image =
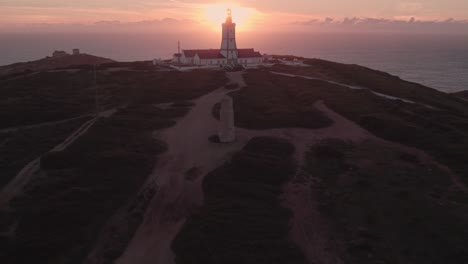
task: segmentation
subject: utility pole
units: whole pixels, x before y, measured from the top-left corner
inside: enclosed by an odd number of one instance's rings
[[[93,64],[94,81],[95,99],[95,106],[96,116],[99,116],[100,111],[99,110],[98,92],[97,77],[97,68],[96,64]]]
[[[178,55],[177,53],[178,61],[179,66],[181,62],[181,58],[180,45],[180,41],[178,41]]]

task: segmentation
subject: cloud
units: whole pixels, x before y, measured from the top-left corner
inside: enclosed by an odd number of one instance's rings
[[[345,25],[354,25],[360,22],[361,20],[358,18],[354,17],[352,18],[344,18],[342,22],[341,23]]]
[[[335,20],[332,18],[331,18],[328,17],[324,19],[324,23],[331,23]]]
[[[309,20],[292,22],[292,25],[304,29],[326,31],[359,31],[392,32],[409,32],[432,33],[461,33],[468,34],[468,20],[458,20],[451,18],[443,20],[420,20],[414,17],[410,17],[406,19],[369,18],[347,17],[343,19],[336,19],[330,18],[318,19],[314,18]]]
[[[142,21],[125,22],[117,20],[104,20],[95,22],[91,24],[75,23],[39,23],[0,25],[0,32],[151,32],[158,32],[162,33],[167,32],[183,32],[200,30],[199,22],[188,19],[162,18],[164,19],[140,20]]]

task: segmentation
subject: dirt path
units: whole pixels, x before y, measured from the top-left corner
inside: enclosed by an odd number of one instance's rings
[[[314,186],[318,180],[312,175],[303,175],[306,173],[300,168],[303,166],[304,156],[309,147],[321,140],[327,138],[334,138],[351,141],[357,143],[367,140],[372,140],[384,145],[395,147],[404,152],[410,153],[417,156],[422,163],[428,166],[435,165],[444,170],[451,179],[455,190],[459,190],[466,191],[467,189],[458,176],[453,173],[446,166],[439,164],[424,151],[379,138],[359,126],[353,122],[343,117],[325,106],[323,102],[317,102],[314,106],[334,121],[333,125],[329,127],[315,130],[305,129],[275,129],[261,132],[255,131],[246,131],[243,133],[249,133],[256,136],[275,136],[285,138],[291,141],[296,147],[296,158],[299,163],[299,171],[295,178],[285,186],[283,195],[284,201],[284,206],[292,210],[293,214],[291,225],[290,235],[294,242],[300,247],[310,263],[325,264],[340,264],[345,263],[337,256],[342,256],[344,248],[343,241],[335,237],[327,220],[322,215],[319,210],[319,205],[315,197]]]
[[[33,76],[39,74],[40,72],[41,71],[37,71],[24,75],[18,76],[7,79],[5,80],[7,81],[11,81],[20,79]],[[0,68],[0,76],[3,75],[11,74],[13,73],[7,72],[6,72]],[[5,66],[6,68],[9,66]]]
[[[39,172],[40,168],[40,156],[25,166],[0,192],[0,208],[6,207],[11,199],[16,196],[21,192],[23,188],[30,180],[35,174]],[[53,148],[53,151],[60,151],[64,149],[78,139],[82,135],[95,123],[97,119],[95,118],[90,120],[85,123],[79,128],[62,143]]]
[[[34,175],[40,171],[40,162],[41,156],[26,165],[0,192],[0,208],[8,207],[9,201],[14,197],[21,193],[23,188],[30,180]],[[100,117],[108,117],[113,114],[117,110],[114,109],[103,112],[101,112],[99,116],[92,119],[86,122],[81,126],[61,143],[53,148],[52,151],[61,151],[65,149],[79,138],[85,133],[93,126]],[[57,124],[57,121],[52,123]],[[51,123],[47,123],[48,126]],[[64,121],[58,121],[61,122],[66,122]]]
[[[148,184],[157,184],[158,191],[150,203],[143,222],[130,242],[125,252],[116,262],[120,264],[131,264],[136,263],[143,264],[152,263],[165,264],[174,263],[174,256],[170,247],[173,240],[189,215],[197,208],[202,205],[203,199],[202,185],[203,176],[230,159],[231,155],[243,147],[249,138],[239,137],[236,143],[230,144],[218,144],[212,143],[207,139],[218,132],[218,121],[213,117],[211,112],[214,104],[219,102],[231,90],[219,89],[196,100],[195,105],[187,115],[174,126],[156,135],[168,144],[168,151],[160,157],[153,174],[150,177]],[[227,73],[232,82],[238,82],[241,86],[245,85],[242,79],[242,73]],[[193,169],[199,177],[194,180],[186,180],[186,172]]]
[[[71,118],[54,121],[47,122],[30,125],[14,127],[0,129],[0,133],[7,133],[14,132],[19,130],[28,129],[38,128],[48,126],[52,126],[64,123],[82,118],[87,117],[91,117],[95,115],[96,114],[88,113],[90,114],[86,114]],[[113,108],[115,109],[106,110],[99,113],[100,118],[101,117],[108,117],[117,111],[117,108]]]
[[[407,103],[415,104],[416,102],[398,97],[396,97],[388,95],[381,93],[375,92],[370,89],[366,87],[357,86],[345,84],[328,80],[306,76],[290,74],[286,73],[276,72],[272,72],[273,74],[291,77],[295,77],[312,80],[317,80],[327,82],[331,84],[333,84],[343,86],[352,89],[358,90],[363,89],[368,90],[374,94],[380,97],[393,100],[400,100]],[[433,107],[424,104],[420,104],[432,109]]]
[[[6,128],[0,129],[0,133],[7,133],[14,132],[20,130],[27,129],[38,128],[47,126],[51,126],[56,125],[70,121],[76,120],[82,118],[90,116],[93,116],[90,114],[86,115],[83,115],[76,117],[62,120],[47,122],[37,124],[22,126]]]
[[[269,136],[285,138],[296,146],[296,158],[301,168],[304,156],[309,147],[326,138],[336,138],[357,142],[369,139],[378,139],[364,129],[330,109],[321,101],[314,105],[335,122],[330,127],[319,129],[305,129],[297,128],[275,129],[258,131],[236,128],[237,143],[224,145],[209,143],[208,137],[217,133],[218,121],[211,116],[211,109],[228,91],[219,89],[196,100],[196,104],[189,114],[172,127],[157,135],[168,144],[170,150],[159,159],[153,174],[148,181],[148,185],[154,184],[158,187],[158,191],[152,200],[141,224],[124,253],[115,263],[119,264],[134,263],[148,264],[146,263],[170,264],[174,263],[174,256],[170,247],[173,240],[182,227],[185,221],[203,202],[203,195],[201,185],[204,175],[221,165],[230,158],[233,153],[241,149],[253,136]],[[302,250],[310,263],[331,264],[343,264],[339,257],[343,248],[340,241],[335,241],[327,221],[319,211],[319,205],[315,199],[315,194],[312,187],[317,180],[311,175],[304,176],[300,169],[298,175],[289,183],[284,186],[283,202],[284,206],[290,208],[294,214],[291,223],[290,237]],[[231,81],[239,83],[241,87],[246,86],[241,73],[227,73]],[[198,177],[194,180],[185,179],[187,171],[196,167]]]
[[[267,136],[278,137],[286,139],[295,145],[296,149],[297,160],[299,161],[303,160],[303,156],[310,146],[323,139],[328,138],[337,138],[357,142],[368,138],[372,136],[369,132],[355,124],[355,123],[343,117],[327,107],[321,100],[313,105],[327,116],[335,122],[329,127],[318,129],[294,128],[284,128],[264,130],[252,130],[237,128],[236,130],[238,135],[242,138],[251,138],[255,136]]]
[[[239,135],[244,138],[250,138],[256,136],[270,136],[283,138],[288,140],[295,145],[296,149],[295,157],[299,164],[299,171],[295,178],[289,183],[284,186],[284,192],[282,196],[284,206],[290,209],[294,213],[290,223],[291,228],[290,233],[290,237],[299,247],[305,255],[309,263],[330,264],[339,264],[344,263],[339,259],[341,247],[337,241],[332,240],[331,232],[326,219],[322,215],[319,211],[319,205],[316,201],[312,186],[315,180],[312,175],[303,175],[304,172],[300,169],[303,166],[304,156],[309,147],[326,138],[338,138],[347,141],[359,142],[373,137],[371,134],[351,121],[343,117],[327,107],[322,101],[318,101],[314,106],[335,122],[329,127],[318,129],[310,129],[294,128],[274,129],[259,131],[240,129],[236,129]]]
[[[276,129],[257,131],[237,128],[237,141],[233,144],[214,144],[208,141],[208,137],[217,133],[218,121],[212,117],[211,111],[213,105],[221,100],[229,91],[220,89],[198,99],[195,106],[186,117],[179,121],[177,125],[160,133],[156,136],[165,141],[169,147],[168,152],[161,157],[148,183],[157,185],[159,191],[152,200],[146,214],[143,222],[132,239],[124,253],[117,261],[118,264],[135,263],[156,263],[167,264],[174,263],[174,256],[170,247],[173,240],[183,225],[187,217],[198,207],[202,205],[203,195],[201,185],[204,175],[221,165],[230,158],[233,153],[241,149],[253,136],[274,136],[288,139],[297,147],[297,160],[303,160],[303,156],[308,147],[321,139],[329,137],[335,137],[352,140],[359,140],[368,137],[367,132],[329,109],[321,101],[315,106],[336,121],[328,128],[314,130],[297,128],[285,129]],[[227,74],[231,82],[239,83],[240,87],[246,87],[241,71]],[[185,178],[186,172],[195,167],[199,176],[195,181],[190,181]],[[297,224],[293,220],[293,226],[303,229],[304,219]],[[303,216],[294,210],[297,215]]]
[[[290,222],[291,226],[290,235],[292,239],[301,249],[310,263],[325,264],[340,264],[345,263],[338,257],[343,255],[344,245],[341,239],[334,237],[332,229],[329,225],[328,220],[324,218],[319,209],[319,204],[316,199],[315,186],[318,180],[312,175],[307,175],[301,168],[304,164],[304,156],[309,147],[326,138],[334,138],[357,143],[367,140],[372,140],[381,144],[398,148],[402,151],[416,155],[424,164],[432,164],[446,170],[452,181],[455,189],[466,190],[466,188],[456,176],[447,168],[437,163],[423,151],[396,143],[387,141],[377,137],[361,127],[328,108],[323,102],[319,101],[314,106],[334,121],[332,126],[320,129],[308,129],[292,128],[257,131],[237,129],[237,134],[243,138],[250,138],[256,136],[271,136],[285,138],[296,146],[296,157],[299,167],[296,177],[289,183],[284,186],[283,205],[293,211],[293,217]]]

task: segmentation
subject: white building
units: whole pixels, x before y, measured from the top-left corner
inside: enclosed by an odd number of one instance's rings
[[[231,10],[228,10],[226,22],[222,24],[222,40],[220,49],[205,49],[183,50],[181,52],[174,54],[172,62],[189,65],[218,65],[220,66],[225,65],[240,64],[244,65],[251,64],[261,64],[263,60],[263,56],[252,48],[248,49],[238,49],[236,41],[236,24],[232,22]]]
[[[69,54],[64,51],[61,51],[55,50],[52,55],[52,57],[57,58],[61,57],[65,57],[69,55]]]

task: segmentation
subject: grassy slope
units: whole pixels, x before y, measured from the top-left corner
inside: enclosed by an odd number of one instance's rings
[[[245,76],[248,86],[233,94],[236,120],[236,126],[254,129],[264,129],[286,127],[320,128],[330,126],[333,122],[321,112],[314,107],[313,103],[320,98],[316,97],[306,103],[300,102],[301,98],[296,92],[295,88],[296,84],[284,82],[282,78],[263,72],[253,71]],[[328,84],[320,83],[325,89]]]
[[[191,74],[180,74],[172,72],[127,72],[103,74],[99,76],[99,81],[112,96],[108,102],[113,103],[121,97],[134,103],[109,118],[102,119],[83,136],[63,152],[47,154],[41,161],[43,171],[41,175],[26,186],[26,193],[12,201],[13,213],[10,217],[19,221],[15,236],[0,237],[1,249],[0,255],[5,254],[7,263],[79,263],[85,257],[107,219],[129,199],[140,200],[136,193],[150,172],[158,154],[165,149],[164,144],[153,139],[150,133],[154,130],[174,125],[173,119],[184,115],[188,109],[179,107],[166,110],[155,108],[152,104],[169,101],[179,101],[196,98],[225,84],[225,78],[222,72],[199,71]],[[34,147],[37,142],[31,142],[31,146],[22,146],[24,152]],[[113,250],[109,262],[120,253]],[[122,227],[131,229],[135,227],[134,220],[129,219],[131,227]],[[49,79],[36,85],[47,86]],[[189,85],[199,79],[191,91]],[[78,75],[66,75],[74,78]]]
[[[320,178],[322,183],[317,190],[321,195],[321,208],[335,226],[336,235],[349,242],[347,255],[343,256],[346,263],[465,263],[468,257],[466,223],[467,195],[461,192],[453,192],[450,188],[451,183],[449,174],[434,167],[420,164],[416,157],[396,149],[370,142],[357,146],[331,141],[313,148],[307,156],[307,169],[312,176]],[[365,90],[355,90],[319,81],[273,75],[265,71],[252,71],[247,74],[246,79],[250,89],[254,86],[263,88],[256,89],[257,93],[250,93],[250,100],[241,100],[242,107],[236,108],[237,119],[255,105],[256,100],[279,102],[283,99],[280,93],[274,92],[280,87],[288,88],[289,102],[297,107],[311,105],[318,100],[324,100],[327,106],[364,127],[377,136],[426,150],[449,166],[467,181],[468,132],[465,125],[468,120],[456,110],[437,110],[393,100],[384,99]],[[281,127],[281,121],[270,125]],[[263,120],[253,118],[252,122]]]
[[[167,71],[146,71],[128,71],[106,72],[101,73],[98,77],[98,84],[102,87],[112,96],[123,100],[137,103],[150,104],[164,103],[194,99],[223,86],[227,80],[222,71],[207,71],[201,70],[189,72]]]
[[[374,91],[430,105],[437,108],[455,111],[459,113],[468,114],[468,105],[458,98],[453,96],[422,85],[416,83],[405,81],[397,77],[384,72],[374,70],[361,66],[344,64],[316,59],[308,59],[303,62],[310,67],[297,67],[281,65],[276,65],[271,69],[274,71],[286,72],[295,74],[315,77],[327,80],[331,80],[351,85],[355,85],[365,87]]]
[[[452,94],[459,97],[460,97],[466,100],[468,100],[468,90],[463,90],[465,91],[462,91],[458,92]]]
[[[0,127],[4,128],[17,126],[28,125],[70,118],[81,115],[90,111],[94,104],[94,92],[88,88],[91,86],[91,75],[85,72],[75,73],[64,73],[40,72],[42,73],[11,81],[6,81],[0,82],[0,120],[2,120]]]
[[[336,226],[335,232],[347,242],[347,255],[343,257],[346,263],[445,263],[450,264],[468,262],[468,235],[466,231],[468,198],[466,193],[452,191],[449,177],[436,167],[421,164],[416,157],[394,148],[369,141],[358,145],[351,145],[335,140],[328,140],[314,146],[306,156],[306,168],[310,174],[322,180],[316,190],[320,195],[322,213]]]
[[[86,54],[81,54],[79,55],[68,56],[53,58],[53,57],[27,62],[17,63],[9,65],[4,66],[0,66],[0,75],[6,75],[19,74],[30,71],[41,71],[53,69],[61,67],[66,67],[74,65],[89,65],[114,62],[113,60],[109,59]]]
[[[194,215],[189,219],[174,241],[172,246],[176,255],[176,263],[180,264],[191,263],[250,263],[254,264],[295,263],[305,263],[304,257],[297,248],[288,238],[288,220],[291,216],[289,211],[280,206],[279,196],[281,192],[282,184],[294,173],[295,165],[292,159],[294,148],[289,142],[272,138],[253,138],[244,149],[236,154],[231,162],[215,170],[206,177],[203,183],[204,195],[204,206]]]
[[[0,168],[1,174],[0,183],[0,187],[6,184],[26,165],[33,160],[62,142],[73,132],[81,126],[90,117],[85,117],[80,119],[74,120],[58,125],[20,130],[13,133],[5,133],[2,137],[0,134]]]
[[[28,125],[71,118],[95,111],[95,91],[93,87],[93,75],[91,69],[84,69],[78,72],[41,72],[37,74],[13,80],[0,81],[0,128]],[[99,88],[98,93],[100,109],[108,109],[130,102],[155,103],[168,102],[182,100],[191,100],[222,86],[226,80],[223,72],[201,71],[183,73],[172,71],[137,71],[107,72],[101,69],[98,75]]]
[[[171,125],[164,121],[165,112],[148,112],[147,107],[137,107],[128,112],[122,111],[116,116],[100,124],[68,151],[57,156],[51,156],[46,179],[41,184],[29,186],[27,196],[19,198],[15,204],[23,219],[19,226],[19,235],[10,246],[17,258],[12,262],[30,262],[29,256],[51,262],[59,260],[60,254],[67,259],[79,260],[95,236],[96,232],[118,203],[131,196],[144,179],[150,161],[158,152],[148,140],[148,133],[153,127]],[[326,127],[322,114],[311,107],[317,100],[323,100],[331,108],[366,128],[378,136],[424,149],[455,169],[463,176],[467,170],[464,158],[468,154],[467,142],[468,120],[463,114],[465,107],[456,99],[413,86],[411,94],[394,95],[402,97],[413,96],[413,100],[433,104],[431,97],[435,98],[441,111],[381,98],[367,91],[356,91],[324,82],[285,77],[259,71],[250,71],[246,77],[249,87],[237,94],[235,109],[238,124],[248,127],[265,128],[289,126],[310,127]],[[143,103],[157,103],[191,99],[219,87],[225,80],[222,73],[198,71],[190,73],[166,72],[120,72],[99,75],[99,81],[109,99],[108,104],[116,104],[125,100]],[[0,87],[1,94],[13,93],[14,96],[3,97],[2,104],[8,105],[2,113],[7,117],[14,117],[14,112],[7,110],[15,105],[7,100],[20,100],[26,107],[26,99],[31,91],[51,88],[55,92],[60,90],[64,82],[70,81],[70,88],[82,76],[89,76],[90,72],[84,71],[76,74],[56,73],[61,83],[45,73],[31,79],[3,82]],[[437,218],[447,212],[418,201],[417,205],[429,206],[427,210],[423,208],[417,214],[426,215],[432,210]],[[363,187],[358,184],[350,186],[338,186],[331,184],[326,188],[335,188],[344,195]],[[371,193],[358,199],[356,205],[375,210],[364,202],[383,198]],[[279,230],[283,230],[287,213],[279,210],[281,216],[271,225]],[[228,166],[215,173],[219,178],[231,180]],[[369,79],[375,84],[388,82],[384,74],[374,73],[378,76]],[[446,187],[447,182],[431,178],[428,186]],[[275,187],[262,193],[271,200],[279,191]],[[49,116],[37,118],[35,109],[29,109],[23,116],[30,114],[39,121],[48,120]],[[232,190],[238,199],[240,189],[234,189],[229,185],[224,189],[227,196]],[[376,173],[383,169],[393,173],[392,166],[370,169],[369,173]],[[424,171],[419,169],[411,169],[410,175],[420,178]],[[45,104],[51,109],[51,115],[60,114],[60,107]],[[216,191],[221,183],[215,182],[215,199],[228,199]],[[72,89],[64,89],[64,98],[77,96]],[[456,242],[464,237],[435,235]],[[255,182],[250,195],[266,185]],[[117,163],[116,171],[109,171],[98,164],[108,164],[110,168]],[[63,232],[58,232],[56,220],[67,227]],[[140,168],[137,175],[127,169],[136,165]],[[412,242],[425,244],[421,234]],[[207,216],[219,217],[203,210],[201,219]],[[238,217],[247,216],[243,210],[235,212]],[[403,85],[392,80],[387,88],[393,85]],[[293,248],[287,255],[298,256]],[[148,124],[147,120],[159,115],[153,122]],[[430,192],[426,187],[418,195]],[[446,224],[440,218],[433,223]],[[381,210],[397,209],[401,207],[388,207]],[[342,198],[339,194],[334,200],[340,202]],[[224,218],[224,224],[235,225]],[[206,258],[206,254],[201,251],[200,258]],[[354,73],[348,73],[346,78],[352,78]],[[263,172],[251,177],[267,175]],[[20,89],[6,89],[12,87],[23,87]],[[220,240],[215,235],[209,239]],[[347,80],[352,84],[364,84]],[[236,250],[226,252],[225,257]],[[377,190],[385,191],[384,185]],[[397,211],[403,215],[408,211]],[[215,221],[209,223],[215,225],[220,224]],[[249,175],[249,170],[241,175]],[[239,231],[239,235],[249,235]],[[418,98],[420,91],[423,99]],[[89,157],[82,153],[91,153]],[[353,176],[360,180],[362,176]],[[346,210],[343,214],[352,214]],[[389,240],[391,244],[398,240]],[[224,236],[237,235],[229,233]],[[55,247],[63,249],[58,252]],[[243,206],[251,203],[246,201]],[[188,257],[181,260],[189,261]]]
[[[327,106],[344,116],[352,120],[376,135],[386,139],[423,149],[434,156],[443,163],[449,166],[467,181],[468,166],[465,159],[468,154],[468,116],[461,115],[457,110],[437,110],[414,104],[410,104],[397,100],[390,100],[377,96],[366,90],[355,90],[317,80],[311,80],[275,75],[265,71],[251,71],[246,76],[247,84],[251,87],[243,92],[249,96],[237,101],[235,106],[237,123],[241,124],[247,120],[253,124],[265,122],[262,115],[253,114],[253,109],[267,105],[266,110],[260,110],[266,112],[284,107],[282,103],[287,97],[287,103],[298,109],[310,107],[318,100],[323,100]],[[272,118],[272,127],[280,127],[284,124]],[[278,89],[285,89],[288,93],[277,93]]]
[[[10,242],[12,246],[7,256],[11,263],[28,263],[32,262],[53,263],[60,263],[62,258],[66,259],[66,263],[80,263],[105,222],[111,214],[136,193],[152,170],[157,155],[165,150],[165,145],[153,139],[150,133],[155,129],[172,126],[175,122],[168,118],[169,114],[147,107],[136,106],[119,112],[110,118],[101,120],[87,133],[63,152],[50,153],[42,158],[41,162],[45,175],[36,179],[27,186],[25,195],[15,199],[12,204],[20,220],[15,235]],[[174,113],[171,117],[179,116],[185,113]],[[148,121],[147,116],[153,117]]]

